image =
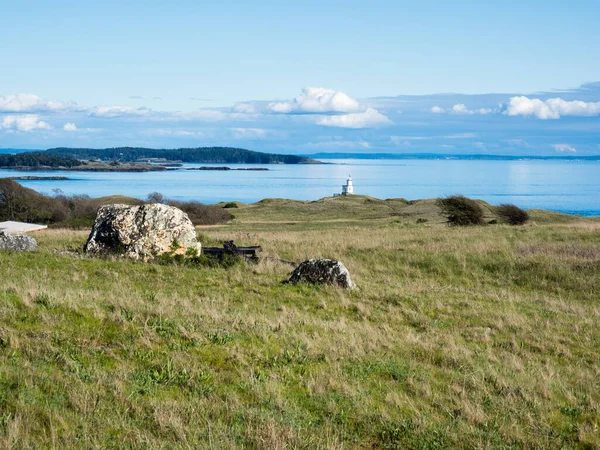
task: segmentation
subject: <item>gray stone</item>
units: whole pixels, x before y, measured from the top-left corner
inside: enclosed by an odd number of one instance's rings
[[[195,228],[186,213],[177,208],[161,204],[148,204],[140,206],[133,206],[117,204],[103,206],[98,210],[96,219],[92,230],[84,249],[86,253],[95,255],[110,254],[116,254],[146,261],[152,259],[157,255],[173,251],[178,254],[184,254],[190,247],[200,252],[201,246],[197,240]]]
[[[349,271],[340,261],[328,259],[311,259],[300,264],[293,272],[288,282],[294,284],[301,282],[306,282],[310,283],[335,285],[347,289],[352,289],[357,286],[352,282]]]
[[[0,250],[5,250],[21,252],[30,251],[35,251],[37,248],[37,243],[35,239],[29,236],[23,235],[13,235],[3,231],[0,231]]]

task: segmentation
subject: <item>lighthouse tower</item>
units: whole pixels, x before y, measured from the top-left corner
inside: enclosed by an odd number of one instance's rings
[[[342,195],[346,196],[349,195],[353,195],[354,191],[352,179],[350,175],[349,176],[345,185],[342,186]]]

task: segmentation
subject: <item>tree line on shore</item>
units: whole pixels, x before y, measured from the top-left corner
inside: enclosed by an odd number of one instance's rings
[[[51,168],[70,168],[78,166],[85,165],[85,163],[73,158],[50,154],[45,152],[27,152],[12,155],[10,154],[4,154],[0,155],[0,167],[13,168],[19,167],[38,168],[50,167]]]
[[[128,147],[119,147],[115,148],[98,149],[82,148],[55,148],[45,151],[50,155],[87,160],[94,160],[128,162],[143,160],[153,160],[180,161],[186,163],[228,163],[233,164],[237,163],[252,164],[310,164],[319,162],[310,158],[301,156],[264,153],[239,148],[223,147],[182,148],[176,149],[159,149]]]

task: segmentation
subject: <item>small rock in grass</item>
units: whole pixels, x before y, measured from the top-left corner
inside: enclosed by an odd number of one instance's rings
[[[347,289],[354,289],[356,286],[351,279],[350,274],[346,267],[340,261],[328,259],[311,259],[300,264],[293,272],[288,282],[294,284],[301,282],[305,282],[317,284],[328,284],[338,286]]]
[[[23,235],[13,235],[3,231],[0,231],[0,250],[7,250],[19,252],[31,251],[35,251],[37,248],[37,243],[35,239],[29,236]]]

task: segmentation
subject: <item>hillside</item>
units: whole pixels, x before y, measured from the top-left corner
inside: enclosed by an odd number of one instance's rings
[[[80,253],[89,231],[49,230],[37,233],[39,252],[26,254],[0,253],[0,447],[5,448],[416,448],[596,448],[600,445],[599,332],[600,223],[596,220],[534,210],[530,225],[453,228],[438,222],[431,201],[412,202],[354,197],[305,202],[274,199],[230,209],[237,216],[231,224],[199,229],[201,242],[210,245],[226,240],[264,247],[263,258],[257,265],[237,264],[230,268],[135,263],[118,259],[90,259]],[[315,256],[341,259],[360,288],[349,292],[330,287],[282,284],[293,267],[279,260],[298,262]]]
[[[214,147],[167,149],[160,149],[125,147],[99,149],[81,148],[55,148],[47,150],[47,154],[85,160],[94,160],[130,162],[149,159],[171,161],[178,161],[188,163],[224,163],[233,164],[237,163],[252,164],[315,164],[320,163],[313,159],[301,156],[264,153],[244,149],[225,147]]]

